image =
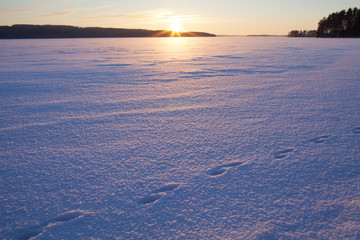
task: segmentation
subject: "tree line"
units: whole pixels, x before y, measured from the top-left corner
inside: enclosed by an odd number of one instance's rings
[[[327,18],[325,16],[318,24],[317,37],[360,37],[360,10],[355,7],[354,9],[350,8],[346,11],[347,10],[342,10],[342,11],[330,14]]]
[[[91,27],[81,27],[58,25],[24,25],[19,24],[11,26],[0,26],[0,39],[13,39],[36,38],[95,38],[118,37],[171,37],[175,36],[176,37],[180,36],[185,37],[214,37],[215,35],[207,33],[201,32],[194,32],[174,33],[171,31],[167,31],[157,30],[159,31],[140,29],[109,28]]]
[[[308,30],[310,31],[304,30],[300,31],[298,30],[294,30],[290,32],[289,32],[288,36],[291,37],[316,37],[317,35],[317,30]]]
[[[360,37],[360,9],[356,8],[350,8],[347,10],[343,10],[339,12],[332,13],[327,17],[325,17],[319,21],[317,30],[312,30],[308,31],[304,30],[303,31],[295,30],[289,32],[288,35],[290,37],[322,37],[320,38],[329,37]]]

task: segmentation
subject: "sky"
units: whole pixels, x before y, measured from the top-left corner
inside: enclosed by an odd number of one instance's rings
[[[100,0],[0,0],[0,25],[27,24],[46,24],[69,25],[84,27],[95,27],[136,28],[159,30],[170,30],[175,26],[181,31],[197,31],[208,32],[220,35],[234,35],[267,34],[285,35],[292,30],[308,30],[317,29],[317,24],[321,18],[335,12],[354,7],[360,7],[360,0]]]

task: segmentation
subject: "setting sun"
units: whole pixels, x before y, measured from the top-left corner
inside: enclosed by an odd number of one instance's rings
[[[171,26],[171,31],[173,32],[177,32],[175,33],[180,32],[181,26],[179,22],[173,22]]]

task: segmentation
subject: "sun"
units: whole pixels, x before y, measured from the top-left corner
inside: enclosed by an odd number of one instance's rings
[[[178,21],[174,21],[171,26],[171,31],[175,33],[176,33],[180,32],[181,28],[181,26],[179,22]]]

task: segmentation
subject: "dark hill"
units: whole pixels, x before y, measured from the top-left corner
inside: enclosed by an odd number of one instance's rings
[[[73,26],[53,25],[14,25],[12,26],[0,26],[0,39],[16,39],[39,38],[101,38],[124,37],[170,37],[174,36],[176,37],[180,36],[185,37],[215,37],[216,35],[203,32],[184,32],[175,34],[170,31],[159,31],[140,29],[109,28],[91,27],[77,27]]]

